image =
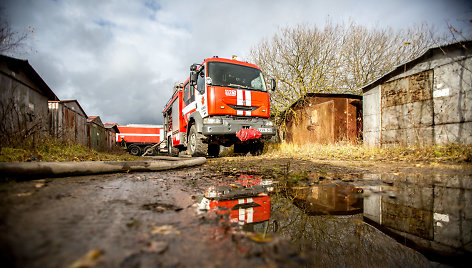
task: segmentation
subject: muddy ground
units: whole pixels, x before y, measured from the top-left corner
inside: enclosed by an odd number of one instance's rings
[[[261,157],[252,157],[230,157],[209,159],[211,164],[207,166],[214,170],[228,172],[232,170],[236,172],[253,172],[261,174],[271,173],[289,168],[290,172],[302,172],[352,174],[369,174],[373,173],[377,174],[394,173],[404,173],[439,174],[448,174],[452,175],[457,174],[472,174],[472,164],[468,163],[426,162],[404,162],[386,161],[382,162],[374,161],[350,161],[320,160],[277,159],[272,159]]]
[[[286,159],[273,160],[256,157],[228,157],[209,160],[204,166],[170,171],[142,173],[127,173],[20,181],[11,180],[0,183],[0,259],[2,267],[236,267],[313,267],[352,266],[361,267],[388,266],[438,266],[422,255],[402,245],[362,222],[362,216],[351,215],[333,219],[328,223],[318,219],[316,224],[341,226],[341,230],[331,230],[330,235],[314,242],[304,236],[311,231],[306,228],[305,217],[290,213],[294,206],[288,200],[272,196],[272,215],[268,225],[272,231],[262,237],[243,231],[238,224],[228,220],[228,216],[220,213],[198,209],[198,202],[212,186],[229,185],[234,188],[242,187],[234,184],[240,174],[257,175],[264,180],[279,181],[288,177],[303,180],[317,174],[361,174],[380,173],[463,174],[472,175],[472,165],[413,163],[385,163],[334,161],[320,161],[316,162]],[[282,233],[283,225],[295,225],[297,232],[287,231]],[[362,176],[354,176],[349,182],[362,181]],[[323,176],[325,180],[338,179],[332,176]],[[333,237],[332,233],[342,234]]]

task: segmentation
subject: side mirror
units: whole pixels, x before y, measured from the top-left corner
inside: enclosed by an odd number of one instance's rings
[[[276,87],[276,80],[273,78],[271,78],[271,83],[270,87],[271,85],[271,90],[274,91],[275,91]]]
[[[192,71],[192,72],[197,70],[197,66],[198,68],[197,64],[192,64],[190,67],[190,71]]]
[[[195,86],[197,84],[198,74],[196,70],[194,70],[190,72],[190,84],[191,86]]]

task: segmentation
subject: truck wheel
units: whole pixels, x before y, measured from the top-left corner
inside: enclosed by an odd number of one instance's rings
[[[264,147],[264,143],[262,142],[256,142],[252,145],[254,146],[251,146],[249,152],[250,150],[251,155],[256,156],[261,155],[263,152]]]
[[[249,151],[249,146],[247,144],[243,143],[235,143],[234,146],[234,153],[239,154],[241,154],[246,155]]]
[[[203,144],[203,140],[204,136],[196,131],[196,129],[195,125],[192,125],[190,129],[189,135],[188,138],[188,153],[192,156],[205,156],[207,152],[208,148],[208,144],[204,143]]]
[[[218,144],[211,144],[209,145],[208,146],[208,155],[214,157],[218,157],[218,156],[220,152],[220,145]]]
[[[130,154],[134,155],[136,156],[141,155],[141,148],[139,146],[135,145],[130,145],[128,148]]]
[[[150,150],[146,155],[149,156],[155,155],[156,153],[155,149]],[[146,151],[152,147],[153,146],[146,146],[143,151],[144,154]]]

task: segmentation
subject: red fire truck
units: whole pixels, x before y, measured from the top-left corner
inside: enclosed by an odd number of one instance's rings
[[[187,150],[187,153],[193,156],[219,156],[220,145],[228,147],[234,145],[235,153],[244,153],[261,154],[264,145],[264,141],[270,139],[276,132],[273,122],[269,119],[270,111],[268,90],[260,68],[253,64],[236,60],[214,57],[206,59],[200,64],[194,64],[190,66],[190,75],[184,82],[176,85],[172,96],[163,110],[165,135],[167,148],[170,155],[176,155],[181,151]],[[275,90],[275,80],[271,79],[270,89]]]
[[[149,148],[156,144],[161,142],[164,138],[164,129],[162,125],[156,125],[134,124],[130,124],[125,126],[117,126],[119,131],[116,135],[116,141],[126,147],[129,152],[134,155],[141,155]],[[149,153],[155,154],[155,149]]]

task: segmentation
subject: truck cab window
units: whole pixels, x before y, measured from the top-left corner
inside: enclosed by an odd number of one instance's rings
[[[209,62],[207,65],[207,76],[211,78],[211,84],[215,86],[220,86],[261,91],[267,91],[261,70],[254,68],[246,66],[228,63],[220,62]]]
[[[195,86],[191,86],[190,89],[190,91],[189,102],[193,102],[195,99]]]
[[[185,104],[187,105],[191,102],[190,99],[190,90],[189,83],[187,83],[184,87],[184,97],[183,99]]]
[[[205,81],[205,74],[204,76],[205,71],[203,70],[202,70],[199,75],[198,77],[197,84],[197,88],[200,92],[204,91]]]

